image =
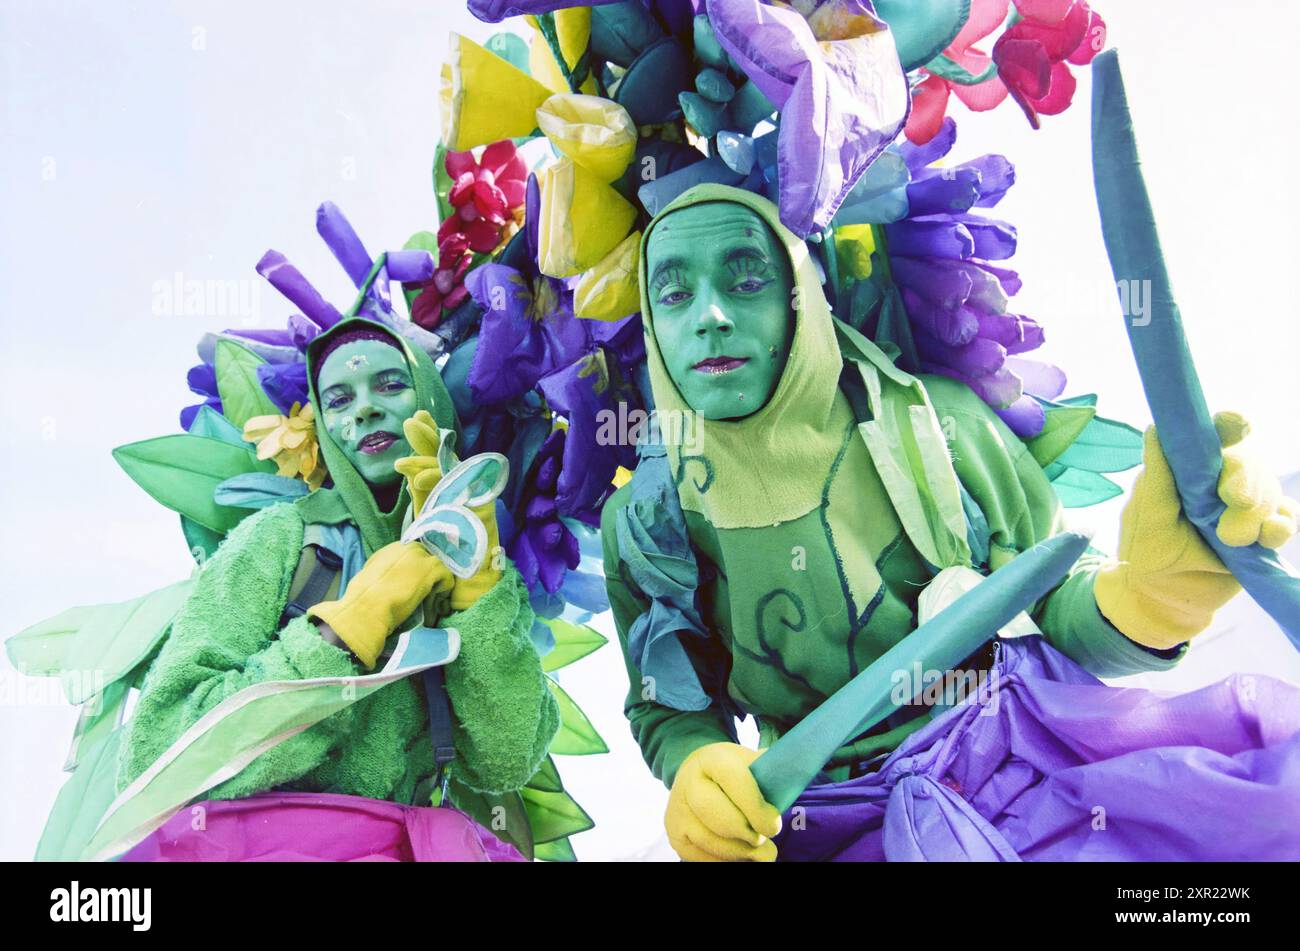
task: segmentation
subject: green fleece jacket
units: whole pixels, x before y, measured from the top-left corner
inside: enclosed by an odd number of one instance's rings
[[[628,630],[653,604],[620,563],[617,525],[633,486],[622,487],[603,508],[602,523],[607,587],[631,679],[624,711],[654,775],[670,785],[682,760],[701,745],[734,739],[734,715],[754,715],[767,742],[789,729],[916,627],[918,597],[936,569],[969,559],[958,480],[987,520],[993,569],[1064,527],[1059,499],[1029,450],[970,388],[944,377],[914,378],[897,370],[877,347],[833,320],[805,246],[781,226],[774,206],[755,195],[717,186],[700,186],[678,199],[664,212],[699,201],[735,201],[756,210],[785,244],[802,302],[786,369],[767,406],[737,423],[704,423],[698,452],[668,446],[669,462],[700,576],[696,602],[708,636],[680,635],[710,705],[704,710],[681,710],[656,702],[628,648]],[[1099,559],[1086,557],[1033,614],[1051,644],[1085,668],[1105,676],[1168,668],[1178,656],[1158,656],[1125,638],[1098,611],[1091,587]],[[924,720],[893,720],[838,752],[828,765],[832,773],[893,748]],[[680,412],[685,406],[663,367],[651,321],[643,322],[657,409]],[[643,290],[643,312],[652,310]]]
[[[304,521],[294,505],[281,503],[250,516],[235,529],[201,571],[192,594],[173,623],[171,633],[148,672],[124,740],[117,784],[121,791],[204,714],[226,698],[256,682],[364,674],[352,655],[325,642],[305,616],[278,627],[304,539]],[[447,668],[446,685],[454,712],[455,781],[482,792],[503,792],[522,787],[539,767],[558,725],[557,708],[529,635],[533,617],[519,572],[510,567],[499,582],[474,605],[439,622],[461,632],[461,652]],[[417,789],[434,771],[423,685],[418,677],[396,682],[263,753],[246,768],[208,793],[214,799],[237,798],[272,789],[342,793],[406,803],[414,803]]]

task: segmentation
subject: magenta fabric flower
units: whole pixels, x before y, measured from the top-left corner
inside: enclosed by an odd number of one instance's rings
[[[502,243],[503,233],[514,218],[514,212],[524,204],[527,166],[511,140],[504,140],[487,146],[477,161],[471,151],[447,153],[445,166],[453,182],[447,198],[456,212],[444,222],[438,233],[441,240],[451,229],[466,235],[471,250],[480,253],[491,253]]]
[[[440,230],[438,264],[432,280],[416,285],[421,290],[412,303],[411,320],[428,331],[438,327],[444,313],[452,310],[469,296],[463,280],[473,260],[468,237],[453,229],[447,229],[445,224]],[[447,222],[455,222],[457,218],[451,217]]]
[[[993,55],[1000,77],[1035,129],[1039,128],[1039,115],[1057,115],[1071,105],[1077,84],[1068,64],[1083,66],[1090,63],[1105,46],[1106,26],[1101,17],[1083,0],[1016,0],[1016,8],[1024,18],[1010,27],[995,44]]]
[[[997,107],[1007,98],[1008,90],[996,75],[977,84],[956,83],[929,70],[922,70],[927,76],[912,93],[912,110],[904,131],[908,140],[919,145],[925,144],[935,137],[941,129],[951,97],[954,93],[966,107],[977,112],[988,111]],[[975,48],[976,44],[993,34],[1006,21],[1011,0],[972,0],[969,19],[945,52],[947,58],[971,75],[977,77],[986,73],[993,62],[989,54]]]

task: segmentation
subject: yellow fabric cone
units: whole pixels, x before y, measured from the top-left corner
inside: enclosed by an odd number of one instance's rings
[[[616,321],[637,311],[640,306],[638,279],[639,247],[642,232],[638,231],[626,238],[595,266],[581,277],[575,290],[574,303],[575,315],[580,318],[607,321]]]
[[[635,209],[616,191],[566,156],[540,173],[539,269],[551,277],[565,277],[575,275],[595,266],[626,236],[635,219]]]
[[[528,75],[468,38],[452,32],[449,56],[442,68],[440,99],[443,143],[449,150],[462,151],[509,138],[528,136],[536,127],[536,109],[551,95],[551,91]]]
[[[591,28],[591,8],[586,6],[562,9],[554,12],[557,37],[570,70],[575,66],[589,44]],[[529,69],[533,77],[556,93],[566,93],[572,91],[545,38],[538,27],[535,15],[528,15],[524,18],[534,30],[529,49]],[[593,94],[597,91],[593,76],[589,76],[580,88],[580,92]]]
[[[621,105],[602,97],[562,92],[547,99],[536,111],[537,126],[557,149],[604,182],[612,182],[621,176],[634,157],[638,134],[629,114]]]

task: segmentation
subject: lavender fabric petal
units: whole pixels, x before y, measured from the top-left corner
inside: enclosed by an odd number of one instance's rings
[[[1057,366],[1034,360],[1015,357],[1009,357],[1006,362],[1008,368],[1020,378],[1026,392],[1047,400],[1054,400],[1061,396],[1067,384],[1066,374]]]
[[[955,310],[969,299],[974,283],[972,277],[964,271],[945,266],[933,260],[891,256],[891,265],[896,282],[903,287],[911,289],[921,297],[947,310]]]
[[[1012,270],[993,266],[983,262],[974,262],[980,269],[993,276],[998,280],[1006,296],[1014,296],[1022,289],[1023,283],[1017,272]]]
[[[923,359],[920,364],[923,371],[947,376],[966,384],[985,402],[995,409],[1008,407],[1024,396],[1022,384],[1018,376],[1004,366],[996,372],[981,376],[971,376],[952,366]]]
[[[945,119],[938,134],[925,145],[917,145],[905,140],[898,147],[899,152],[903,157],[914,177],[924,169],[947,156],[955,144],[957,135],[956,121],[950,117]]]
[[[966,376],[979,377],[997,372],[1003,368],[1007,358],[1005,348],[994,341],[978,337],[961,346],[953,346],[931,336],[918,328],[914,328],[914,337],[918,352],[924,360],[949,367]]]
[[[518,397],[532,388],[542,373],[546,347],[537,323],[527,314],[532,299],[525,282],[518,271],[503,265],[488,263],[467,274],[465,285],[476,302],[484,308],[478,343],[467,379],[469,387],[476,400],[487,404],[503,402]]]
[[[187,374],[187,385],[192,392],[207,397],[217,397],[219,393],[217,385],[214,366],[208,363],[204,363],[192,367]]]
[[[806,20],[794,11],[751,0],[708,0],[707,11],[719,41],[736,64],[781,112],[778,143],[779,201],[782,222],[801,237],[825,228],[861,175],[898,135],[910,109],[910,96],[891,33],[881,20],[875,33],[847,39],[818,42]]]
[[[277,347],[292,347],[296,349],[295,340],[291,329],[260,328],[250,329],[227,329],[222,333]]]
[[[931,215],[964,213],[973,207],[980,196],[980,174],[976,169],[960,168],[930,171],[916,178],[906,189],[910,217],[922,217]]]
[[[976,246],[971,232],[964,224],[947,217],[924,219],[911,218],[884,227],[890,252],[911,257],[930,257],[967,259],[973,256]]]
[[[288,319],[288,324],[295,347],[301,352],[305,354],[308,344],[323,331],[319,327],[303,315],[295,314]]]
[[[264,392],[284,415],[288,415],[294,404],[304,405],[309,402],[307,375],[307,368],[305,362],[286,364],[262,364],[257,369],[257,376]]]
[[[990,312],[999,313],[1005,312],[1009,303],[1007,294],[1003,289],[999,280],[991,271],[973,262],[939,259],[930,259],[930,263],[936,268],[953,272],[969,279],[971,288],[967,301],[970,305]]]
[[[386,256],[387,267],[390,278],[401,283],[425,282],[433,279],[436,269],[436,263],[432,254],[423,250],[389,251]]]
[[[992,314],[984,312],[977,312],[978,332],[980,336],[994,340],[1006,348],[1008,354],[1025,353],[1038,348],[1045,341],[1041,327],[1031,318],[1009,314]]]
[[[561,513],[568,515],[597,508],[609,489],[619,461],[609,447],[599,445],[601,410],[610,411],[609,384],[593,366],[598,354],[591,355],[542,378],[538,384],[549,405],[568,420],[569,426],[564,449],[563,462],[557,484],[556,497]]]
[[[920,329],[940,341],[953,346],[967,344],[980,333],[982,317],[979,313],[965,306],[960,306],[951,310],[939,306],[921,297],[909,288],[903,287],[902,296],[908,317]]]
[[[551,12],[578,5],[569,0],[468,0],[468,11],[481,21],[495,23],[512,16],[532,15]],[[620,2],[620,0],[588,0],[584,6],[598,6]]]
[[[992,207],[998,204],[1016,181],[1015,167],[1005,156],[991,154],[963,163],[958,168],[962,170],[973,170],[978,172],[980,178],[979,185],[980,196],[976,207]]]
[[[1020,439],[1025,440],[1034,438],[1042,432],[1046,421],[1045,410],[1042,404],[1032,396],[1024,395],[1008,407],[993,410]]]
[[[1035,636],[1003,641],[984,694],[940,715],[908,738],[876,771],[847,782],[810,787],[795,805],[801,824],[777,838],[778,854],[785,861],[866,861],[902,858],[980,858],[1016,856],[1029,861],[1244,861],[1300,859],[1300,838],[1294,834],[1300,796],[1300,689],[1266,676],[1238,674],[1194,692],[1181,694],[1108,687]],[[1094,822],[1098,805],[1105,809],[1107,824],[1100,830]],[[929,780],[928,795],[917,788],[919,778]],[[957,799],[934,792],[938,786],[957,794]],[[954,851],[954,844],[967,843],[969,852]]]
[[[355,286],[359,288],[364,284],[373,263],[371,255],[367,252],[361,240],[341,210],[332,202],[326,201],[317,209],[316,222],[317,231]]]
[[[1006,260],[1014,255],[1017,247],[1017,233],[1014,227],[1005,222],[973,215],[960,215],[956,218],[966,229],[974,241],[974,257],[984,260]]]
[[[257,272],[270,282],[273,287],[293,303],[310,319],[323,329],[328,329],[340,320],[341,316],[334,306],[329,304],[301,273],[279,251],[269,250],[257,264]]]

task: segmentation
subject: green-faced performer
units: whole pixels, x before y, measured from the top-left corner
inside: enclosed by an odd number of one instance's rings
[[[506,792],[523,786],[539,767],[558,725],[557,709],[530,637],[533,618],[523,580],[498,549],[492,505],[475,511],[487,529],[489,553],[473,577],[457,578],[419,543],[398,541],[412,500],[417,511],[442,474],[436,457],[441,431],[457,430],[451,399],[429,357],[377,323],[351,318],[313,340],[307,355],[316,434],[332,483],[293,502],[276,503],[242,521],[205,565],[145,681],[123,748],[118,787],[124,789],[215,706],[251,685],[271,681],[353,676],[375,670],[424,604],[439,606],[424,624],[457,629],[461,653],[446,668],[446,689],[454,716],[450,791]],[[271,790],[343,794],[427,806],[435,765],[423,682],[413,677],[395,681],[304,731],[281,741],[205,794],[212,799],[240,798]]]
[[[672,847],[687,860],[772,860],[781,817],[763,798],[747,767],[759,753],[736,744],[735,718],[756,716],[765,748],[917,626],[919,596],[938,571],[965,566],[992,570],[1062,528],[1061,506],[1042,469],[1025,446],[974,392],[950,378],[904,374],[884,351],[832,315],[806,245],[782,226],[772,203],[746,191],[705,184],[687,192],[658,214],[644,233],[639,271],[645,340],[662,444],[644,446],[636,476],[607,503],[602,523],[608,588],[631,682],[625,712],[651,771],[671,788],[666,824]],[[1148,432],[1143,473],[1124,512],[1119,561],[1090,555],[1036,609],[1033,618],[1054,647],[1098,676],[1170,669],[1238,586],[1184,516],[1153,430]],[[1232,543],[1280,544],[1295,531],[1294,515],[1261,468],[1229,448],[1219,489],[1230,508],[1219,528],[1236,534]],[[825,766],[827,780],[845,780],[927,721],[912,708],[843,746]],[[972,557],[972,524],[987,523],[980,545],[988,559]],[[1238,441],[1242,426],[1221,418],[1225,447]]]

